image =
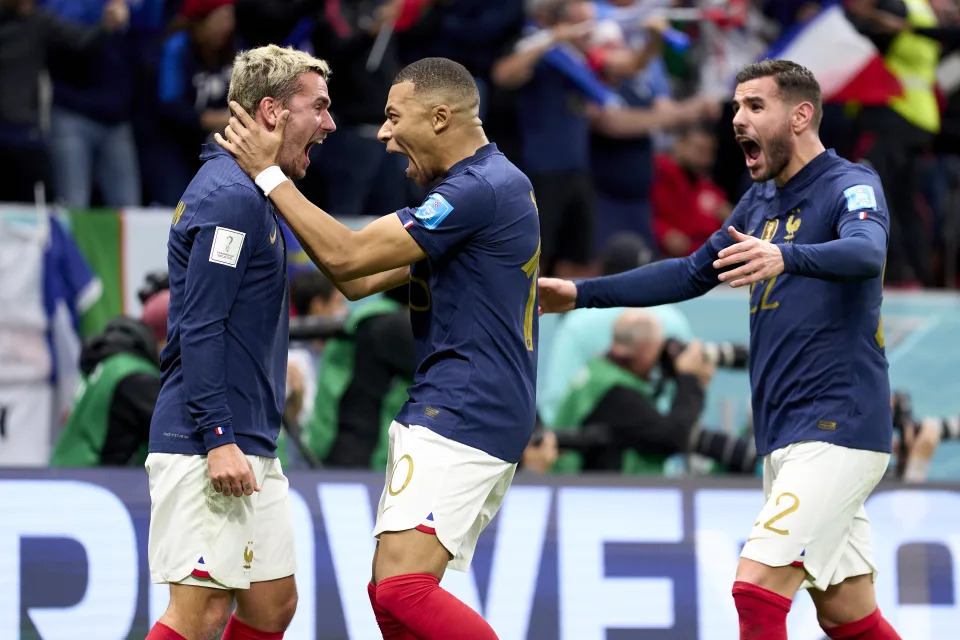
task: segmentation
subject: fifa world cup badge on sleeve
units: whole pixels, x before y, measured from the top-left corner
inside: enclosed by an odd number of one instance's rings
[[[231,267],[236,268],[246,233],[218,226],[216,228],[209,258],[209,261]]]
[[[427,229],[435,229],[449,214],[455,208],[441,195],[433,192],[427,199],[416,211],[414,214],[422,223]]]
[[[865,209],[871,209],[876,210],[877,204],[874,189],[868,185],[856,185],[843,191],[847,204],[847,208],[849,212]]]

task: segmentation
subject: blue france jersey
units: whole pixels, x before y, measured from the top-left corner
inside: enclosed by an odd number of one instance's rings
[[[422,425],[440,435],[475,448],[509,462],[518,462],[534,428],[538,325],[536,280],[540,248],[539,220],[530,180],[490,143],[471,156],[455,164],[419,207],[400,210],[397,215],[428,257],[411,267],[410,306],[418,363],[409,399],[396,418],[401,423]]]
[[[274,457],[285,399],[289,325],[289,305],[285,243],[276,210],[228,153],[213,142],[203,147],[203,165],[186,190],[174,214],[168,240],[168,263],[170,279],[170,301],[168,317],[168,342],[161,354],[161,388],[150,427],[149,452],[202,455],[213,448],[234,442],[245,454]]]
[[[890,452],[892,437],[889,379],[881,316],[882,275],[864,279],[825,279],[785,273],[752,286],[750,298],[750,373],[757,451],[762,455],[792,443],[809,440],[824,441],[852,448]],[[846,226],[870,220],[881,226],[889,238],[889,216],[879,177],[873,170],[838,158],[831,150],[820,154],[778,191],[772,182],[752,185],[722,229],[709,240],[709,250],[715,253],[733,243],[725,228],[730,225],[746,233],[780,245],[815,245],[837,239]],[[784,251],[785,265],[790,256]]]

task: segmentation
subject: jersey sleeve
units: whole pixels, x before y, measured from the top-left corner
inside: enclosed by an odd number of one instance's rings
[[[856,172],[843,175],[843,180],[838,183],[839,191],[836,204],[834,223],[838,236],[843,237],[850,226],[865,222],[879,224],[889,238],[889,214],[885,197],[879,178],[875,173],[865,168],[858,167]]]
[[[430,193],[419,207],[410,207],[396,211],[401,222],[421,248],[433,259],[439,259],[455,251],[483,230],[492,220],[496,209],[493,189],[485,180],[468,172],[440,184]]]
[[[180,321],[182,367],[188,409],[208,449],[233,442],[232,416],[227,404],[226,391],[225,329],[228,318],[253,252],[263,239],[265,217],[260,210],[259,196],[248,187],[234,185],[218,188],[201,201],[186,231],[194,237],[187,266],[183,309]]]

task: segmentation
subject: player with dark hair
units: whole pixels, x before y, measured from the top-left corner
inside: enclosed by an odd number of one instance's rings
[[[425,58],[401,70],[390,90],[379,138],[388,150],[408,157],[407,177],[432,190],[419,208],[406,208],[377,219],[359,231],[350,230],[306,200],[275,164],[283,127],[269,133],[232,104],[237,115],[218,142],[232,152],[280,211],[313,259],[351,300],[409,282],[411,315],[418,365],[409,399],[390,428],[386,485],[380,501],[374,535],[379,538],[369,593],[384,639],[430,640],[453,637],[474,640],[496,639],[494,631],[477,613],[438,586],[446,568],[467,570],[479,535],[498,510],[534,428],[538,330],[536,277],[540,252],[538,215],[530,181],[487,140],[478,115],[479,93],[473,78],[463,66],[445,58]]]
[[[737,76],[733,126],[754,184],[733,210],[726,230],[718,231],[693,255],[648,265],[622,274],[574,282],[547,278],[539,280],[543,312],[557,312],[579,307],[641,307],[681,301],[706,293],[720,282],[750,287],[750,372],[757,452],[764,457],[763,481],[766,501],[743,549],[732,594],[740,617],[740,640],[786,640],[786,616],[798,589],[809,588],[822,627],[830,638],[888,640],[900,638],[878,610],[873,585],[876,572],[864,502],[886,471],[893,441],[889,383],[881,319],[882,280],[888,237],[888,214],[879,178],[871,169],[844,161],[824,148],[817,133],[822,111],[819,85],[810,71],[790,61],[767,60],[746,66]]]

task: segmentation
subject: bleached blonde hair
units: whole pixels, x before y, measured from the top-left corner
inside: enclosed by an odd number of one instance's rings
[[[236,101],[253,117],[261,100],[266,97],[271,97],[285,105],[299,89],[299,77],[305,73],[314,72],[320,75],[325,81],[329,81],[331,71],[328,63],[305,52],[288,47],[283,48],[273,44],[239,52],[234,60],[228,95],[228,99]]]

